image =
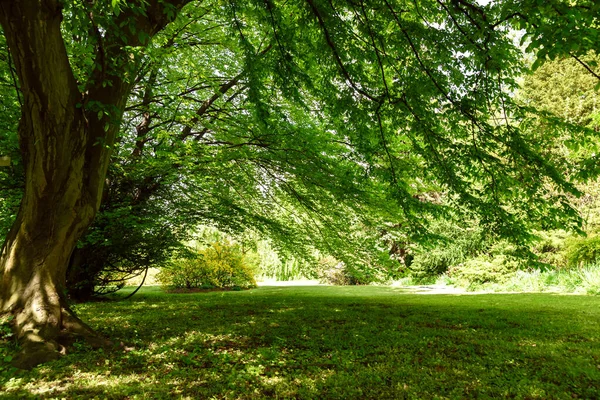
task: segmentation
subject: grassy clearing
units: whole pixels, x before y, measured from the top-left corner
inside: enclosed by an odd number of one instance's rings
[[[125,345],[123,349],[107,354],[89,349],[84,345],[62,359],[27,372],[17,372],[3,364],[0,372],[1,398],[72,398],[147,399],[322,398],[433,399],[454,398],[591,399],[600,397],[600,297],[541,294],[429,295],[408,294],[400,289],[377,287],[321,287],[263,287],[249,291],[184,294],[164,294],[157,288],[145,288],[141,295],[124,302],[83,304],[76,307],[79,314],[94,327]],[[13,351],[10,346],[3,350],[5,357]]]

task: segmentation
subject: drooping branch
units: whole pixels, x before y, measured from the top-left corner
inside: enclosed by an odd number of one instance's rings
[[[184,128],[179,136],[179,140],[184,140],[188,137],[195,135],[195,134],[192,130],[192,126],[200,121],[200,120],[208,111],[215,102],[221,98],[230,90],[235,86],[238,85],[246,72],[242,72],[235,77],[219,86],[219,88],[209,99],[205,100],[195,113],[196,114]],[[260,58],[272,50],[272,45],[269,45],[258,54]]]
[[[351,87],[357,92],[375,103],[379,103],[380,99],[361,88],[357,84],[350,74],[341,58],[340,54],[328,28],[320,11],[313,0],[306,0],[321,29],[327,43],[331,50],[336,63],[340,71]]]
[[[575,55],[571,53],[570,56],[574,59],[582,66],[591,74],[596,78],[599,80],[600,80],[600,75],[597,74],[590,66]]]

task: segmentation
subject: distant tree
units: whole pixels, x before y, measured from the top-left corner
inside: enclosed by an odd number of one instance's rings
[[[576,60],[572,58],[564,58],[543,64],[533,73],[526,76],[522,88],[519,92],[519,96],[528,105],[534,106],[537,110],[546,111],[567,121],[574,124],[596,130],[600,129],[600,92],[594,88],[600,82],[584,67]],[[592,53],[581,58],[594,71],[599,71],[598,65],[599,57]]]

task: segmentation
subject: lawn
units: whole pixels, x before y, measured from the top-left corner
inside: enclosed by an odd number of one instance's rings
[[[544,294],[420,295],[385,287],[314,287],[264,287],[247,291],[214,292],[187,294],[164,294],[157,288],[146,288],[132,299],[120,302],[80,304],[75,307],[82,319],[124,346],[110,353],[92,350],[81,344],[75,351],[59,360],[27,372],[11,369],[6,362],[0,366],[1,397],[6,398],[212,399],[261,398],[368,399],[445,399],[478,398],[559,399],[600,399],[600,297]],[[5,340],[2,357],[9,357],[15,348]]]

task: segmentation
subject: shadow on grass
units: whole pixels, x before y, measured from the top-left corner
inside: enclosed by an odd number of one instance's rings
[[[572,398],[600,398],[600,326],[600,299],[594,297],[539,294],[513,295],[410,295],[390,287],[265,287],[245,292],[218,292],[187,294],[165,294],[157,289],[147,289],[132,300],[115,303],[92,303],[76,306],[81,318],[125,347],[110,354],[90,350],[84,346],[59,360],[26,373],[4,369],[0,376],[4,396],[10,398],[214,398]]]

